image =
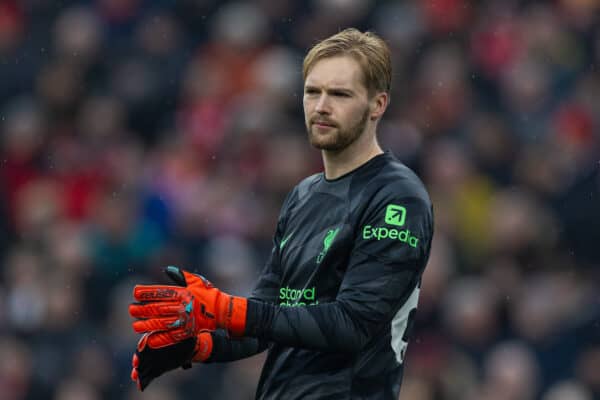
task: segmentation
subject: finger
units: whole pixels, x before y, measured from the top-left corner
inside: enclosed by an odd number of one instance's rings
[[[215,286],[209,281],[209,280],[204,277],[200,275],[190,273],[184,270],[180,270],[183,274],[188,285],[189,286],[196,285],[200,284],[206,288],[211,288]]]
[[[160,285],[135,285],[133,292],[133,297],[138,301],[143,302],[154,301],[177,300],[181,298],[186,289],[178,286]]]
[[[143,391],[143,390],[139,377],[139,373],[137,369],[138,368],[133,367],[130,376],[131,380],[135,382],[138,389],[138,390]]]
[[[137,386],[139,390],[143,392],[145,388],[149,385],[154,378],[150,376],[141,375],[137,382]]]
[[[155,332],[149,335],[147,344],[151,348],[156,349],[172,345],[193,336],[193,333],[188,330],[182,328],[168,331]]]
[[[141,353],[145,348],[147,344],[148,338],[150,334],[151,333],[147,333],[143,335],[142,336],[139,340],[136,347],[137,347],[137,352]]]
[[[169,278],[175,282],[178,286],[186,287],[187,283],[184,275],[183,272],[185,271],[175,266],[169,266],[165,268],[165,272]]]
[[[138,303],[133,303],[129,305],[129,313],[132,318],[142,318],[165,317],[178,315],[186,311],[184,305],[179,301],[160,301],[162,302]]]
[[[137,333],[142,333],[158,331],[166,331],[172,329],[178,328],[184,325],[185,321],[177,317],[169,317],[167,318],[155,318],[144,320],[137,320],[132,323],[133,330]]]

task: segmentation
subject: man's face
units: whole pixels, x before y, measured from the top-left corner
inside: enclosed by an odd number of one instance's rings
[[[319,60],[311,69],[305,80],[303,102],[306,124],[311,145],[321,150],[336,151],[343,150],[356,141],[364,132],[370,115],[368,91],[363,83],[361,68],[357,61],[348,56],[339,56]]]

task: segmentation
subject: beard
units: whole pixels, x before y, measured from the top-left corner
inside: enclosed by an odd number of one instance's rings
[[[356,124],[346,128],[342,128],[337,125],[334,127],[330,128],[330,132],[322,134],[313,131],[312,121],[307,123],[307,128],[310,144],[317,149],[337,152],[345,149],[357,140],[364,132],[369,116],[369,110],[367,106],[360,119]]]

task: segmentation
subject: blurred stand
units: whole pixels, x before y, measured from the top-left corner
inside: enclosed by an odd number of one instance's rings
[[[127,311],[133,283],[165,282],[161,269],[171,263],[204,274],[227,291],[247,295],[271,247],[271,239],[283,197],[300,179],[321,169],[320,154],[307,145],[302,110],[301,60],[308,46],[348,25],[373,30],[385,37],[393,51],[395,69],[392,102],[380,126],[380,141],[420,174],[433,197],[437,227],[431,258],[423,279],[422,294],[400,399],[418,400],[600,400],[600,73],[599,2],[566,0],[552,2],[436,0],[391,1],[343,0],[225,2],[221,1],[66,0],[2,0],[0,10],[0,400],[180,399],[197,397],[252,400],[264,355],[230,364],[202,366],[161,377],[142,396],[129,380],[131,356],[136,340]]]

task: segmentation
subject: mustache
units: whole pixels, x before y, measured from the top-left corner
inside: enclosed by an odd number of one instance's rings
[[[332,126],[337,127],[337,124],[333,121],[329,119],[321,117],[314,117],[309,120],[309,121],[311,125],[314,124],[323,124]]]

